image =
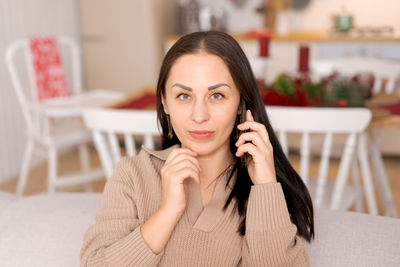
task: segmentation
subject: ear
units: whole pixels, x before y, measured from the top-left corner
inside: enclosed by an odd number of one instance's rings
[[[163,107],[165,113],[168,114],[169,114],[168,107],[166,103],[165,97],[162,95],[161,96],[161,100]]]

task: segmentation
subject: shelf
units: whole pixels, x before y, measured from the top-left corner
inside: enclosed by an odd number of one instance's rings
[[[271,41],[282,41],[295,42],[299,41],[322,42],[400,42],[400,37],[377,36],[365,37],[355,36],[336,34],[332,34],[320,32],[296,32],[285,35],[279,35],[275,34],[271,36]],[[241,33],[229,33],[238,41],[252,41],[257,39],[257,37],[251,36]],[[178,41],[179,37],[176,35],[166,36],[165,43]]]

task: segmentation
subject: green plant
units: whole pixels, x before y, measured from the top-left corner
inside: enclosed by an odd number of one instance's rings
[[[338,76],[333,79],[325,83],[325,94],[324,99],[325,105],[330,106],[355,107],[360,107],[364,106],[364,88],[359,84],[353,81],[347,77],[340,77]]]

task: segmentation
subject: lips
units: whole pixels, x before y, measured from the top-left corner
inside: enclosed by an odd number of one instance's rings
[[[214,133],[214,131],[189,131],[190,135],[194,138],[199,139],[207,139],[211,137]]]

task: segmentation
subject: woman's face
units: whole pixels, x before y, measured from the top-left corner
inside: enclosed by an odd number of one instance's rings
[[[224,150],[229,149],[229,139],[237,116],[240,97],[239,92],[235,85],[228,69],[223,60],[217,56],[203,52],[195,54],[189,54],[182,56],[176,60],[171,69],[165,87],[165,94],[162,98],[165,113],[170,115],[171,123],[175,133],[180,141],[183,147],[188,148],[196,152],[200,155],[208,155],[216,152],[222,149]]]

